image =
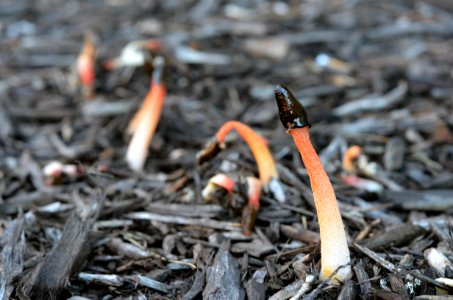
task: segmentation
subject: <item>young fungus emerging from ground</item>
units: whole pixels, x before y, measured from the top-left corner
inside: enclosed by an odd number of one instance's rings
[[[308,121],[306,112],[303,107],[293,95],[289,89],[282,85],[277,85],[274,91],[279,111],[281,121],[288,133],[292,136],[301,156],[309,176],[314,198],[320,229],[321,251],[321,264],[320,279],[327,279],[337,268],[341,267],[333,277],[332,283],[342,282],[351,277],[350,256],[345,232],[333,187],[319,158],[311,143],[309,133],[310,124]]]

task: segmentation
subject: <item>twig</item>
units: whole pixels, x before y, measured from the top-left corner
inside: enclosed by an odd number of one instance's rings
[[[233,231],[240,231],[240,224],[236,223],[220,221],[202,218],[193,218],[173,216],[165,216],[158,214],[147,212],[134,212],[126,215],[126,217],[135,220],[139,220],[156,221],[160,222],[177,224],[182,225],[190,225],[217,229]]]
[[[372,250],[378,250],[376,249],[386,248],[393,245],[400,245],[412,240],[421,235],[425,234],[426,232],[422,227],[411,224],[402,224],[404,225],[397,226],[393,228],[388,230],[382,234],[365,240],[360,244]]]
[[[327,284],[331,282],[331,280],[336,274],[339,270],[346,266],[346,264],[335,269],[335,271],[327,278],[320,283],[310,294],[303,298],[303,300],[315,300],[318,295],[321,291]]]
[[[126,235],[124,238],[128,241],[133,245],[142,251],[146,252],[148,256],[153,257],[162,261],[179,265],[186,266],[195,271],[196,267],[193,263],[190,263],[182,261],[170,259],[154,251],[147,249],[146,251],[144,248],[140,243],[130,236]]]
[[[378,254],[371,250],[356,243],[353,243],[354,246],[381,266],[391,272],[398,273],[402,273],[402,274],[411,276],[420,280],[431,284],[435,286],[446,290],[451,292],[453,291],[453,287],[451,287],[436,281],[422,274],[415,273],[407,270],[392,263],[383,258],[381,258]]]
[[[339,106],[332,111],[334,115],[342,117],[362,113],[362,112],[379,111],[384,109],[388,109],[393,107],[403,100],[408,90],[408,84],[405,82],[401,82],[398,86],[384,95],[375,95],[367,96],[361,99],[351,101]]]

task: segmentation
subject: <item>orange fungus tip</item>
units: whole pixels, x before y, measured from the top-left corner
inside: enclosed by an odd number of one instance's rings
[[[264,138],[251,128],[243,123],[238,121],[228,121],[221,126],[216,135],[217,140],[219,143],[223,143],[227,135],[234,129],[248,145],[256,161],[258,167],[259,177],[263,185],[267,186],[273,178],[278,178],[278,174],[275,162],[271,154],[269,149],[264,141]]]
[[[234,180],[227,176],[227,175],[220,173],[211,178],[209,181],[210,182],[225,189],[226,190],[230,193],[232,192],[235,184]]]
[[[213,202],[217,197],[216,195],[218,194],[219,189],[223,190],[227,194],[231,194],[233,191],[235,184],[234,180],[232,179],[228,176],[222,173],[219,173],[210,178],[207,185],[206,186],[202,191],[202,196],[205,201],[209,202]]]
[[[87,32],[84,37],[84,42],[82,50],[77,59],[77,70],[81,83],[86,86],[89,86],[93,85],[95,78],[95,60],[97,55],[97,51],[95,43],[93,33]]]
[[[342,165],[342,166],[344,170],[351,173],[355,173],[357,171],[354,162],[354,160],[358,158],[363,151],[362,147],[355,145],[350,147],[345,151],[343,158]]]
[[[153,51],[159,51],[163,49],[163,45],[161,41],[156,39],[152,39],[145,42],[144,48]]]
[[[255,207],[259,207],[260,205],[260,199],[262,186],[260,181],[255,177],[249,175],[246,179],[247,185],[247,190],[248,204]]]

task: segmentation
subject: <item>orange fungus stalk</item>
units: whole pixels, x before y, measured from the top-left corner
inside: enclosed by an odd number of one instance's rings
[[[128,148],[126,156],[126,160],[132,170],[137,171],[142,170],[145,163],[148,152],[148,149],[158,124],[163,106],[166,93],[166,88],[162,79],[164,64],[164,59],[161,57],[156,57],[153,62],[154,68],[153,76],[150,90],[147,95],[142,105],[129,125],[128,129],[133,135]]]
[[[256,177],[251,176],[246,177],[247,189],[247,195],[248,201],[247,205],[243,208],[242,215],[242,230],[245,236],[250,236],[253,230],[255,222],[260,206],[261,187],[261,183]]]
[[[333,283],[342,282],[351,277],[350,256],[344,226],[341,217],[336,198],[332,185],[317,154],[310,141],[309,132],[310,123],[308,122],[307,115],[303,107],[286,87],[282,85],[276,85],[275,93],[281,121],[288,133],[292,136],[301,156],[309,176],[314,198],[320,230],[321,248],[321,264],[320,279],[327,279],[337,268],[341,267],[333,277]]]
[[[225,140],[228,133],[235,129],[248,145],[254,156],[257,162],[259,175],[260,179],[263,184],[268,185],[272,178],[278,178],[278,175],[275,163],[271,154],[263,138],[252,129],[248,126],[240,122],[236,121],[230,121],[225,123],[219,130],[216,135],[217,140],[222,144]]]
[[[82,50],[77,59],[77,71],[84,95],[88,98],[92,97],[95,78],[95,62],[97,54],[96,45],[95,47],[93,33],[87,32],[84,38],[84,44]]]
[[[257,163],[260,181],[265,188],[269,188],[274,195],[276,199],[282,202],[284,201],[284,195],[278,180],[278,174],[275,162],[267,146],[267,141],[250,127],[238,121],[228,121],[222,125],[216,134],[216,138],[210,141],[203,150],[199,153],[197,157],[200,164],[216,155],[221,149],[227,135],[234,129],[248,145]]]

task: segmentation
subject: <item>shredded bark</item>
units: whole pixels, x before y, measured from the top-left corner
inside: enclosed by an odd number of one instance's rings
[[[214,1],[210,0],[160,1],[110,0],[106,1],[18,0],[0,2],[0,299],[315,299],[443,299],[441,292],[453,294],[445,279],[453,276],[453,109],[452,100],[453,6],[449,0],[313,1]],[[308,175],[295,146],[280,123],[273,88],[283,83],[304,106],[310,122],[310,137],[335,190],[350,248],[353,277],[337,287],[319,280],[320,248],[319,226]],[[233,133],[204,153],[211,159],[197,162],[197,155],[212,139],[223,123],[234,120],[242,122],[263,136],[275,162],[283,197],[276,197],[271,190],[262,190],[259,210],[250,236],[241,232],[242,211],[248,200],[246,177],[259,175],[251,150]],[[166,94],[162,112],[141,173],[129,169],[125,157],[131,137],[127,128],[150,89],[152,62],[156,56],[164,57]],[[92,86],[83,85],[76,66],[87,35],[96,48]],[[209,179],[220,172],[234,179],[234,189],[209,203],[201,195]],[[360,147],[361,153],[345,164],[344,155],[351,147]]]

